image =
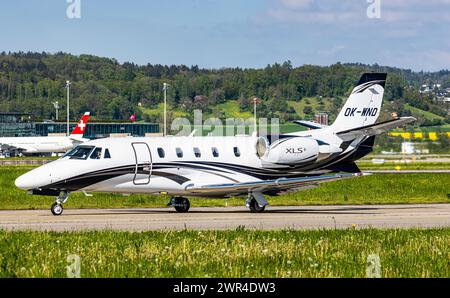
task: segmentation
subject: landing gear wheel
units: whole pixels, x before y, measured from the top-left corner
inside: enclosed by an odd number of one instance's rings
[[[188,199],[184,198],[175,198],[174,203],[173,205],[176,211],[180,213],[184,213],[188,212],[188,211],[190,207],[190,203]]]
[[[54,203],[51,207],[51,211],[53,215],[58,216],[62,214],[63,212],[63,207],[62,205],[67,202],[68,198],[69,198],[70,192],[66,191],[61,191],[58,197],[55,198],[55,202]]]
[[[58,216],[62,214],[63,212],[63,206],[61,204],[55,203],[51,206],[51,211],[53,215]]]
[[[263,206],[261,207],[255,199],[251,199],[251,200],[249,204],[249,208],[252,214],[253,213],[260,213],[264,212],[265,208],[265,206]]]

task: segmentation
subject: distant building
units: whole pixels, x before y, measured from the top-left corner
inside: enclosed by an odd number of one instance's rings
[[[144,136],[149,133],[159,133],[159,124],[149,123],[103,123],[89,122],[83,137],[91,139],[103,138],[111,136],[125,135],[134,136]],[[38,123],[35,123],[35,135],[46,136],[50,134],[60,134],[66,132],[66,123],[51,123],[42,122]],[[76,123],[70,123],[70,132],[76,125]]]
[[[430,93],[432,91],[429,85],[425,84],[421,86],[419,90],[420,93],[423,94]]]
[[[434,99],[440,101],[446,101],[449,97],[450,99],[450,88],[443,89],[441,84],[423,84],[419,89],[419,93],[424,94],[430,94],[434,95]]]
[[[64,135],[67,130],[67,124],[64,122],[54,122],[50,121],[46,122],[34,122],[31,114],[17,113],[0,113],[0,137],[14,137],[33,136]],[[109,137],[111,134],[116,135],[118,134],[134,136],[145,136],[146,134],[159,133],[159,124],[151,123],[119,123],[115,122],[111,123],[103,123],[89,122],[85,131],[84,137],[91,139]],[[73,130],[77,123],[70,123],[70,131]]]
[[[17,113],[13,112],[7,113],[0,113],[0,136],[4,137],[27,136],[32,135],[35,128],[34,124],[32,121],[32,115],[25,113]]]
[[[429,154],[429,149],[420,149],[421,144],[417,143],[408,142],[404,142],[402,143],[401,152],[403,154]]]
[[[319,112],[319,113],[315,115],[315,119],[314,122],[315,122],[322,125],[328,126],[329,124],[329,113],[327,112]]]

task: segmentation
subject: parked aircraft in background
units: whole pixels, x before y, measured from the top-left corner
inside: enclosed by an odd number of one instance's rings
[[[23,154],[46,153],[64,153],[81,143],[88,141],[89,139],[82,138],[84,133],[90,116],[90,112],[86,112],[82,117],[73,131],[70,136],[50,136],[28,137],[0,137],[0,145],[6,145],[19,150]]]
[[[382,73],[365,73],[361,78],[343,107],[334,123],[330,126],[320,126],[312,123],[298,122],[312,130],[281,135],[277,138],[265,136],[197,137],[180,137],[112,138],[89,141],[76,147],[60,159],[28,172],[16,180],[16,186],[33,194],[57,196],[51,210],[54,215],[59,215],[64,211],[62,206],[66,201],[70,193],[78,191],[95,192],[157,194],[168,194],[172,196],[169,203],[179,212],[187,212],[191,206],[187,197],[199,197],[220,198],[243,195],[247,196],[246,204],[252,212],[262,212],[268,204],[263,195],[273,195],[318,187],[320,183],[363,175],[354,162],[371,152],[374,144],[375,136],[394,128],[415,121],[413,117],[399,118],[380,123],[375,123],[380,114],[386,79],[387,75]]]

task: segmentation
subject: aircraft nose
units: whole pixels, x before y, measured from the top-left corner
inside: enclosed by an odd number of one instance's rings
[[[50,177],[47,173],[47,175],[43,175],[43,173],[34,172],[37,170],[33,170],[33,171],[27,173],[19,177],[15,180],[15,185],[19,188],[25,190],[30,190],[38,188],[46,185],[50,183]]]
[[[33,188],[31,187],[30,187],[32,183],[31,183],[32,181],[28,178],[26,174],[19,177],[15,180],[15,184],[18,188],[26,190]]]

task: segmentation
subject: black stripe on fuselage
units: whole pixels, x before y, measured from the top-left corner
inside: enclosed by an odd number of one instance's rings
[[[117,167],[92,172],[83,174],[76,176],[42,187],[42,189],[61,189],[71,191],[76,191],[101,182],[121,176],[129,174],[135,174],[136,169],[136,165],[129,165],[125,166]],[[183,176],[165,172],[157,171],[152,171],[152,176],[158,176],[166,178],[171,180],[181,185],[182,184],[191,180]],[[148,171],[144,171],[143,169],[145,165],[139,165],[137,173],[145,175],[145,174],[149,174]]]

